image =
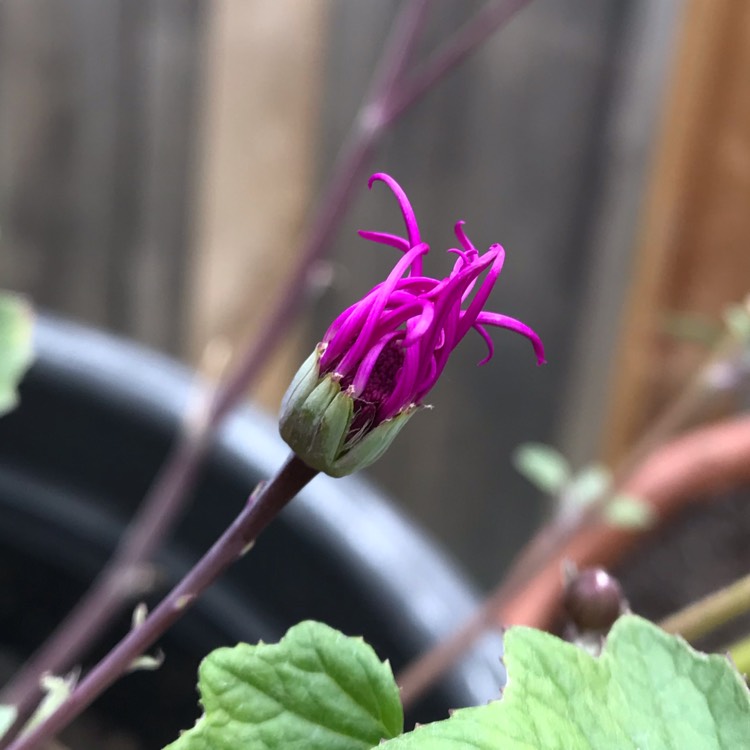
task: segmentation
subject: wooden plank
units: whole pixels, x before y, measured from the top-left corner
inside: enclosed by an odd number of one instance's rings
[[[559,394],[561,409],[556,442],[574,466],[583,466],[600,455],[605,421],[608,415],[612,366],[619,343],[614,333],[620,328],[633,262],[633,248],[642,211],[644,191],[652,171],[652,152],[662,118],[666,79],[673,59],[674,42],[682,16],[683,0],[661,0],[633,4],[611,86],[610,101],[599,136],[598,154],[602,166],[597,177],[591,181],[586,209],[587,220],[582,222],[581,242],[591,248],[588,259],[578,270],[586,279],[579,304],[571,366],[563,388]]]
[[[202,58],[203,4],[198,0],[123,0],[120,12],[120,63],[118,117],[120,124],[115,182],[117,212],[114,217],[110,243],[111,253],[109,294],[113,300],[111,325],[146,343],[176,354],[183,354],[187,345],[188,325],[184,311],[190,307],[185,287],[190,250],[190,214],[194,185],[194,143],[196,126],[197,86]]]
[[[310,201],[313,177],[326,1],[278,0],[268,3],[239,0],[214,0],[210,5],[210,35],[207,46],[207,66],[201,142],[201,189],[197,205],[197,238],[190,283],[190,353],[199,362],[207,343],[221,335],[235,350],[255,334],[275,299],[293,261]],[[292,333],[257,391],[258,400],[275,410],[297,363],[296,334]]]
[[[36,301],[81,318],[103,319],[106,311],[106,256],[101,252],[106,222],[106,191],[101,187],[110,170],[113,67],[107,54],[99,58],[95,76],[86,56],[73,57],[72,49],[81,50],[82,36],[91,35],[105,45],[111,44],[115,22],[109,9],[92,7],[90,14],[82,13],[84,3],[77,0],[63,5],[52,0],[11,0],[0,5],[0,194],[3,238],[0,256],[2,284],[31,294]]]
[[[655,159],[633,279],[612,386],[611,408],[605,444],[605,457],[613,462],[622,456],[666,398],[687,378],[702,354],[696,347],[669,340],[659,332],[665,314],[676,310],[717,316],[725,305],[744,296],[750,286],[750,111],[750,4],[733,0],[690,0],[674,65],[674,78]]]
[[[113,329],[173,352],[180,349],[186,244],[186,227],[195,68],[199,64],[200,0],[9,0],[0,4],[0,220],[3,232],[0,272],[1,283],[27,293],[40,305],[59,313]]]

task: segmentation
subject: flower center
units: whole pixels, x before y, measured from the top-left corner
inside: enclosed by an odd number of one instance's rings
[[[380,409],[392,392],[395,386],[397,376],[402,366],[404,358],[403,349],[398,341],[391,341],[384,348],[378,357],[365,387],[361,394],[355,399],[353,420],[349,432],[350,437],[377,425],[384,420],[379,414]],[[342,389],[346,389],[353,382],[353,374],[342,379],[341,384]]]
[[[404,357],[403,349],[398,341],[391,341],[383,350],[377,360],[375,366],[364,390],[360,396],[362,401],[378,405],[384,403],[395,387],[396,378],[403,363]]]

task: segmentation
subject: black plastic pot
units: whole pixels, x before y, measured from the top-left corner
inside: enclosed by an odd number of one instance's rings
[[[0,638],[7,658],[23,659],[65,613],[100,568],[138,504],[176,434],[193,386],[190,372],[175,363],[135,345],[71,324],[42,318],[37,329],[37,361],[23,383],[21,408],[0,421]],[[129,747],[157,748],[193,722],[198,712],[194,684],[197,663],[211,648],[240,641],[275,640],[292,624],[306,618],[320,619],[350,634],[362,634],[396,669],[462,620],[475,605],[475,593],[442,555],[369,484],[354,477],[338,481],[319,476],[262,536],[251,553],[223,577],[163,641],[166,663],[156,672],[132,674],[121,681],[95,705],[98,725],[92,731],[137,738]],[[217,538],[259,480],[269,476],[287,455],[272,420],[248,408],[229,419],[208,459],[187,513],[159,558],[164,590]],[[477,648],[439,689],[409,717],[423,721],[444,716],[450,707],[482,702],[497,695],[502,678],[497,642]],[[128,627],[128,616],[124,616],[99,652]]]

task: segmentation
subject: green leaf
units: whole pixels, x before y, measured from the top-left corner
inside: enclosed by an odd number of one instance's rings
[[[528,443],[518,446],[513,455],[513,463],[516,469],[530,481],[543,491],[552,494],[560,492],[571,479],[571,473],[569,465],[565,457],[552,447],[537,443]]]
[[[671,312],[664,316],[661,327],[662,332],[678,340],[699,344],[708,347],[715,345],[722,334],[722,327],[719,323],[704,315],[686,312]]]
[[[508,684],[503,699],[484,706],[456,711],[450,719],[421,727],[381,746],[378,750],[737,750],[748,747],[750,732],[750,692],[725,656],[699,654],[681,639],[667,634],[646,620],[628,615],[616,621],[600,658],[591,657],[581,649],[548,634],[527,628],[511,628],[505,636],[505,661],[508,671]]]
[[[0,704],[0,737],[1,739],[14,723],[17,715],[17,710],[15,706],[10,705]]]
[[[365,750],[402,731],[403,715],[398,691],[388,664],[380,662],[373,649],[360,638],[349,638],[321,623],[304,622],[291,628],[278,645],[241,645],[216,650],[203,660],[200,668],[199,688],[205,713],[192,728],[169,746],[170,750]]]
[[[612,480],[611,473],[606,467],[600,464],[593,464],[582,469],[573,479],[565,491],[565,501],[579,507],[584,507],[599,499],[609,488]]]
[[[655,521],[655,515],[652,507],[637,497],[624,494],[620,494],[611,499],[604,510],[605,520],[610,524],[621,527],[638,529],[649,528]]]
[[[24,727],[22,734],[25,734],[40,724],[56,711],[68,698],[74,689],[78,679],[78,670],[74,671],[63,677],[49,674],[44,675],[41,680],[41,687],[46,694],[31,717]]]
[[[723,313],[723,319],[729,331],[740,341],[750,341],[750,302],[733,305],[726,308]]]
[[[33,313],[28,303],[17,295],[3,292],[0,296],[0,416],[14,408],[17,402],[17,386],[32,361],[32,343]]]

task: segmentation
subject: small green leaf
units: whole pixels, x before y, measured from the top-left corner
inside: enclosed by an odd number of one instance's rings
[[[750,341],[750,308],[749,303],[732,305],[726,308],[723,313],[724,322],[730,332],[740,341]]]
[[[604,516],[607,522],[615,526],[638,529],[650,528],[655,521],[655,515],[652,507],[637,497],[621,494],[611,499],[604,510]]]
[[[543,491],[552,494],[560,492],[571,479],[571,471],[566,458],[552,447],[537,443],[527,443],[518,446],[513,455],[513,463],[516,469],[531,482]]]
[[[605,466],[598,464],[593,464],[582,469],[573,479],[565,491],[565,501],[579,507],[584,507],[599,499],[609,489],[612,480],[611,473]]]
[[[63,677],[48,674],[42,677],[41,686],[46,694],[27,723],[24,727],[22,734],[26,734],[56,711],[58,707],[68,699],[77,682],[79,674],[77,669]]]
[[[386,743],[376,750],[737,750],[748,747],[750,735],[750,694],[741,677],[724,656],[699,654],[678,637],[669,635],[650,622],[634,616],[624,616],[615,623],[600,657],[594,658],[581,649],[548,634],[527,628],[512,628],[505,634],[505,661],[508,671],[508,684],[503,699],[484,706],[456,711],[450,719],[427,725]]]
[[[279,644],[253,646],[246,644],[216,650],[203,660],[200,669],[199,688],[205,713],[192,728],[167,747],[171,750],[359,750],[366,750],[402,731],[403,715],[398,691],[388,664],[380,662],[372,648],[358,638],[349,638],[321,623],[303,622],[289,630]]]
[[[17,711],[16,706],[0,704],[0,737],[1,739],[14,723],[17,715]]]
[[[32,345],[33,313],[29,304],[22,298],[12,293],[2,292],[0,296],[0,415],[6,413],[15,407],[17,400],[17,386],[32,361]]]
[[[708,347],[715,345],[722,334],[722,327],[718,322],[704,315],[692,313],[671,312],[664,316],[661,327],[662,332],[678,340],[699,344]]]

